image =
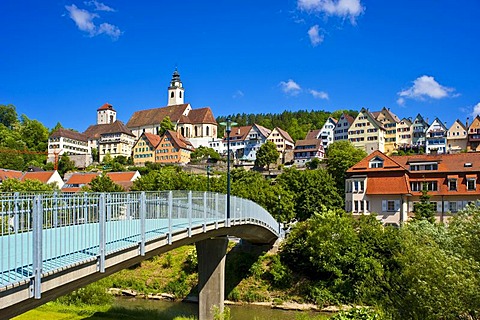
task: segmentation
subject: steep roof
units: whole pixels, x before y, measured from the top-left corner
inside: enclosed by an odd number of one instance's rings
[[[276,130],[281,134],[284,139],[293,143],[294,141],[289,134],[289,133],[278,127],[276,127]]]
[[[39,180],[40,182],[47,183],[50,178],[54,175],[56,171],[37,171],[33,172],[25,172],[21,178],[20,180],[22,181],[29,180]]]
[[[316,139],[317,139],[321,131],[321,129],[316,129],[314,130],[310,130],[307,134],[305,138],[305,140]]]
[[[343,115],[344,117],[350,125],[354,122],[355,118],[351,116],[348,114],[344,113]]]
[[[467,128],[465,124],[463,123],[458,119],[456,119],[456,120],[451,126],[449,129],[449,131],[453,128],[455,124],[459,124],[463,130],[464,129],[466,132],[467,130]]]
[[[297,147],[304,146],[314,146],[315,151],[316,150],[323,149],[322,141],[318,139],[306,139],[302,140],[297,140],[295,144],[295,150]],[[306,149],[301,149],[300,150],[296,150],[293,152],[305,152]]]
[[[165,135],[167,135],[171,137],[175,145],[176,146],[183,149],[194,150],[193,145],[181,135],[181,133],[175,131],[169,130],[168,129],[165,133]]]
[[[230,135],[230,139],[233,140],[245,140],[246,137],[252,128],[253,126],[251,125],[246,126],[232,127],[232,129]],[[224,139],[226,139],[226,135],[225,133]]]
[[[100,173],[94,172],[81,173],[77,172],[78,173],[73,173],[70,177],[66,182],[65,185],[74,184],[87,184],[91,182],[94,178],[100,175]]]
[[[105,103],[105,104],[101,106],[101,107],[96,110],[98,111],[105,110],[109,110],[116,111],[112,108],[114,107],[108,103]]]
[[[382,171],[398,171],[398,170],[402,171],[406,170],[405,164],[398,161],[401,156],[395,157],[389,157],[380,151],[376,150],[368,155],[346,171],[349,173],[356,173],[360,171],[363,172],[378,171],[378,168],[370,168],[369,164],[371,160],[377,157],[383,159],[383,166]]]
[[[137,171],[130,171],[126,172],[108,172],[107,175],[108,176],[115,182],[120,182],[133,181],[134,178],[137,173]]]
[[[161,138],[161,137],[155,134],[144,132],[143,135],[146,139],[154,148],[157,147],[160,142]]]
[[[192,124],[198,124],[202,123],[217,124],[212,112],[210,108],[208,107],[204,107],[206,108],[193,109],[189,112],[188,117],[190,120]]]
[[[271,132],[271,130],[267,128],[257,124],[253,124],[253,126],[257,127],[259,131],[265,138],[268,137],[268,136]]]
[[[168,116],[173,123],[177,123],[185,112],[189,105],[188,103],[184,104],[174,105],[164,107],[144,110],[136,111],[132,116],[127,123],[127,128],[132,128],[150,125],[155,125],[160,124],[163,119]]]
[[[91,140],[95,140],[99,139],[101,135],[105,134],[118,133],[122,133],[134,136],[132,133],[121,121],[118,120],[114,122],[109,124],[98,124],[89,126],[84,133],[87,137],[87,138]]]
[[[0,169],[0,182],[8,178],[14,178],[19,179],[22,177],[23,173],[24,172],[14,170],[4,169]]]
[[[59,128],[50,135],[50,138],[58,138],[62,137],[72,139],[74,140],[87,142],[88,140],[87,136],[85,134],[66,129],[62,128]]]

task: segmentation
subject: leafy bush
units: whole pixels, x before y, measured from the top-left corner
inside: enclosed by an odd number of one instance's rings
[[[56,300],[62,304],[71,305],[104,305],[112,303],[113,297],[107,291],[104,285],[102,285],[102,282],[96,282],[74,291],[71,293],[61,297]]]
[[[332,317],[331,320],[380,320],[381,318],[379,314],[373,310],[372,310],[368,308],[353,308],[349,310],[341,312]]]
[[[165,286],[164,290],[174,295],[178,298],[182,298],[186,297],[190,290],[190,287],[187,282],[187,276],[185,272],[181,270],[179,278],[175,279],[171,281]]]

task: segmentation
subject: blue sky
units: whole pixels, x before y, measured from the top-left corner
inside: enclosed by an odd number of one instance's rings
[[[0,4],[2,16],[0,63],[0,104],[15,104],[18,113],[40,121],[50,128],[59,122],[65,127],[83,131],[96,121],[96,109],[107,102],[113,105],[119,119],[126,122],[136,110],[166,106],[167,89],[172,73],[177,65],[185,88],[185,100],[195,108],[210,106],[216,116],[234,113],[280,113],[285,110],[327,110],[370,108],[372,112],[387,106],[400,117],[415,117],[418,112],[431,121],[437,116],[449,126],[458,118],[464,121],[480,112],[480,0],[414,0],[392,1],[370,0],[329,0],[119,1],[64,0],[48,1],[2,0]]]

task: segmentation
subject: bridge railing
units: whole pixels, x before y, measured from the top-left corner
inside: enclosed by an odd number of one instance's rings
[[[221,222],[225,226],[247,223],[260,224],[280,236],[281,229],[279,223],[264,209],[252,201],[232,196],[230,204],[230,218],[227,222],[226,195],[206,192],[182,191],[161,191],[155,192],[105,193],[93,193],[71,194],[64,193],[30,194],[19,193],[11,194],[0,194],[0,292],[10,286],[25,283],[31,283],[33,295],[39,299],[41,292],[40,284],[42,276],[79,264],[91,261],[97,261],[98,271],[105,272],[105,257],[114,252],[138,246],[140,255],[145,255],[145,243],[165,236],[170,244],[174,233],[187,230],[190,237],[192,229],[203,226],[205,232],[207,225],[214,225],[217,229]]]

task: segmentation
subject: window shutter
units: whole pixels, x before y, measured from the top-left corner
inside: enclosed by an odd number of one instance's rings
[[[449,212],[450,210],[449,203],[448,201],[444,201],[444,212]],[[440,211],[441,213],[441,210]]]
[[[442,203],[443,202],[439,201],[437,203],[437,210],[435,211],[439,212],[442,212]]]
[[[394,205],[395,212],[396,210],[397,212],[400,208],[400,200],[395,200]]]
[[[387,210],[387,202],[386,200],[382,200],[382,212],[388,211]]]

